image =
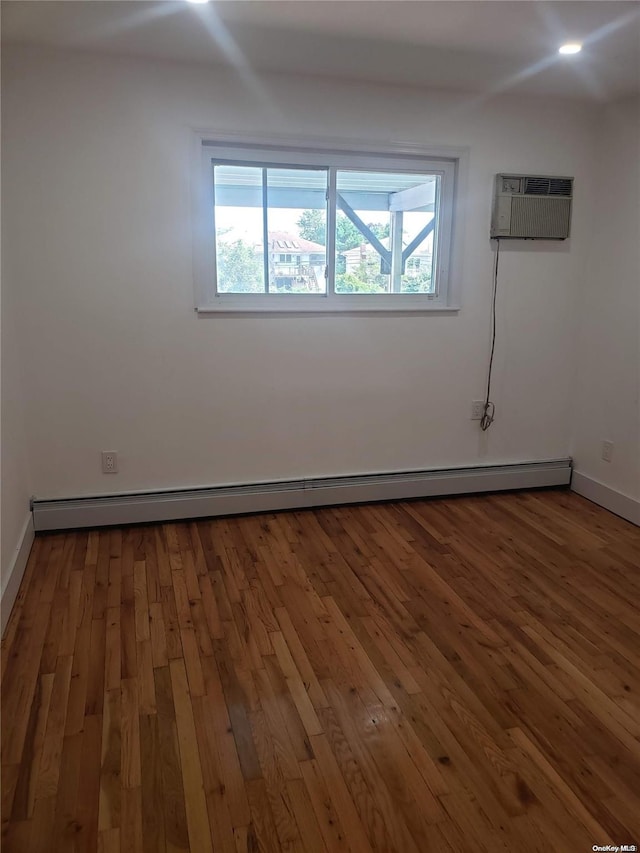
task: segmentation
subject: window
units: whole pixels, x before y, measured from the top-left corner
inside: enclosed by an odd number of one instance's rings
[[[203,141],[198,191],[196,254],[199,311],[415,311],[451,308],[449,283],[452,249],[453,206],[458,160],[452,157],[436,159],[414,154],[377,154],[238,145]]]

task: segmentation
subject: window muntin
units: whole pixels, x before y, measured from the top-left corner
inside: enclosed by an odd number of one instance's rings
[[[197,190],[196,251],[195,257],[198,291],[197,311],[401,311],[458,310],[448,301],[452,292],[448,286],[452,253],[453,209],[458,160],[465,153],[430,160],[426,155],[377,154],[267,147],[231,143],[202,141],[203,182]],[[263,213],[262,242],[254,238],[255,249],[266,257],[261,290],[237,288],[235,292],[216,285],[216,224],[230,212],[218,210],[229,205],[233,187],[226,186],[224,203],[213,193],[211,174],[223,166],[244,167],[262,171],[262,196],[234,205],[243,208],[243,220],[254,222]],[[388,219],[389,237],[381,239],[388,258],[378,252],[379,264],[376,273],[380,288],[341,290],[347,259],[341,259],[339,242],[343,210],[339,203],[341,192],[352,200],[357,176],[364,195],[355,200],[365,226],[370,219],[383,228]],[[307,253],[293,245],[303,234],[299,227],[278,245],[270,247],[269,234],[288,214],[290,226],[292,211],[296,227],[303,214],[311,218],[303,239],[315,236],[315,251]],[[366,228],[363,236],[358,228],[357,241],[367,254],[372,251]],[[324,280],[318,274],[312,288],[306,276],[311,265],[320,273],[324,264]],[[394,254],[394,242],[390,231],[395,220],[395,270],[388,269]],[[386,205],[374,195],[388,189]],[[420,235],[431,221],[430,233]],[[397,225],[399,211],[402,218],[402,230]],[[318,219],[322,237],[318,240]],[[426,193],[430,184],[431,199]],[[257,182],[253,172],[254,191]]]

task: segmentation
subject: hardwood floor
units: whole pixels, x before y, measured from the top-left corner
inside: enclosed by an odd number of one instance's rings
[[[560,490],[380,505],[38,536],[2,648],[2,816],[4,853],[76,851],[138,853],[162,851],[448,851],[591,851],[593,844],[640,844],[640,530],[571,493]]]

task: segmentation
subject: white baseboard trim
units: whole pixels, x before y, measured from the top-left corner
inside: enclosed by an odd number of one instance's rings
[[[571,487],[573,491],[640,527],[640,501],[639,501],[579,472],[574,471],[571,482]]]
[[[567,459],[499,465],[306,479],[282,482],[247,484],[162,492],[113,495],[51,500],[34,499],[32,503],[34,522],[37,531],[164,521],[333,505],[530,488],[568,485],[571,477],[571,461]]]
[[[32,513],[29,513],[22,529],[12,562],[8,570],[6,582],[2,590],[0,606],[1,616],[1,632],[3,636],[22,581],[35,536],[34,524]]]

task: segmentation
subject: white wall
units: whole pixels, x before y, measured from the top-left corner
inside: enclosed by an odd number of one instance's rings
[[[588,273],[581,287],[578,301],[580,325],[578,349],[575,418],[575,429],[572,448],[577,472],[629,497],[640,500],[640,430],[639,407],[640,381],[640,99],[634,98],[608,105],[603,109],[598,121],[596,177],[598,192],[594,221],[594,237],[590,247]],[[614,441],[614,453],[610,464],[601,459],[602,440]]]
[[[484,102],[461,95],[266,75],[255,90],[235,77],[206,67],[15,48],[4,50],[5,241],[18,281],[25,317],[20,332],[27,390],[26,409],[34,493],[46,497],[281,478],[564,457],[569,454],[576,300],[584,285],[586,252],[593,239],[590,219],[594,121],[593,108],[575,102],[503,97]],[[347,139],[470,146],[470,171],[464,209],[462,312],[453,316],[198,318],[193,309],[189,170],[190,128],[332,136]],[[492,256],[488,235],[493,177],[500,170],[576,175],[576,197],[571,241],[504,245],[501,261],[498,338],[494,386],[498,417],[486,436],[469,419],[470,401],[483,396],[488,355]],[[100,449],[120,452],[120,474],[100,474]]]
[[[11,604],[6,607],[4,596],[11,579],[16,560],[20,563],[17,574],[10,586],[9,599],[13,602],[24,560],[20,560],[20,552],[26,528],[30,518],[30,484],[27,461],[27,445],[25,429],[23,388],[20,348],[20,328],[14,278],[5,257],[10,253],[4,251],[2,261],[1,326],[0,331],[1,344],[0,357],[1,418],[0,501],[0,574],[2,597],[2,627]],[[25,542],[24,546],[27,554],[29,542]]]
[[[33,535],[30,519],[30,485],[27,458],[27,445],[24,414],[23,381],[20,359],[20,326],[16,284],[18,279],[13,274],[8,254],[4,251],[1,256],[0,321],[0,572],[0,591],[1,605],[0,626],[3,631],[17,592]],[[2,226],[5,221],[4,197],[2,197]],[[7,247],[2,233],[2,248]],[[4,145],[4,125],[1,132]],[[5,177],[4,164],[1,178]]]

